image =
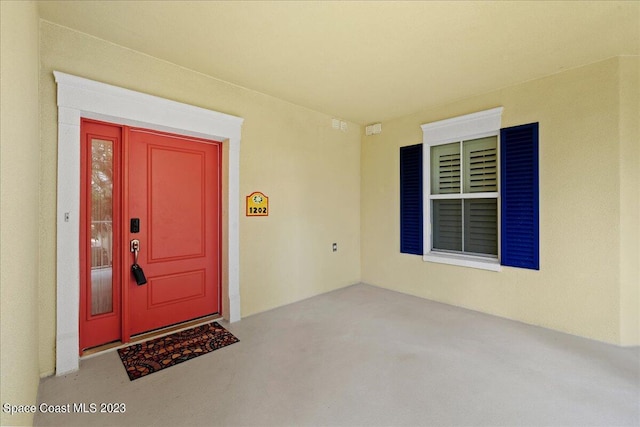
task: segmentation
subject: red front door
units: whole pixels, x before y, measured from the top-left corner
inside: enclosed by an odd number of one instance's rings
[[[125,287],[128,301],[128,332],[132,335],[215,313],[220,311],[220,302],[221,180],[221,143],[195,139],[140,129],[130,129],[128,135],[128,181],[127,224],[131,226],[131,219],[139,219],[139,233],[133,233],[128,228],[129,240],[138,239],[140,243],[138,263],[146,275],[147,284],[137,285],[131,273]],[[130,254],[131,265],[135,255]]]
[[[82,152],[81,273],[80,350],[117,340],[127,342],[130,336],[215,313],[220,313],[221,255],[221,143],[142,129],[82,120]],[[146,284],[138,286],[131,272],[134,256],[130,251],[130,241],[139,240],[138,264],[143,270],[147,280]],[[137,219],[138,230],[134,229],[131,219]]]

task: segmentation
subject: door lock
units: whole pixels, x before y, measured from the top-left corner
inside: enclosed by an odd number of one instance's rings
[[[132,273],[136,281],[137,285],[143,285],[147,283],[147,280],[144,274],[143,270],[138,264],[138,256],[140,248],[140,242],[137,238],[130,241],[130,250],[134,255],[134,262],[131,268]]]
[[[137,264],[138,260],[138,254],[140,247],[140,242],[138,239],[134,239],[130,241],[130,251],[135,254],[134,255],[134,263]]]
[[[130,221],[130,232],[133,233],[139,233],[140,231],[140,219],[138,218],[131,218]]]

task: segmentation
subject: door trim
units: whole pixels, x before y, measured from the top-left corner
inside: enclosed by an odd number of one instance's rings
[[[80,160],[80,119],[85,118],[213,140],[223,141],[223,224],[222,277],[223,317],[231,322],[240,321],[239,244],[239,218],[240,200],[239,187],[241,127],[244,119],[218,112],[201,108],[55,71],[53,71],[57,85],[58,126],[57,225],[57,265],[56,375],[63,375],[79,369],[79,292],[80,287],[79,268]]]

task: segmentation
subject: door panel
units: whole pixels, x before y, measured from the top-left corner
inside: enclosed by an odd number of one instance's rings
[[[148,148],[148,160],[150,167],[148,174],[148,195],[149,221],[153,234],[149,236],[149,263],[173,261],[171,260],[203,257],[205,253],[206,226],[205,222],[206,206],[206,172],[205,167],[206,153],[202,151],[191,151],[177,150],[170,147],[151,145]]]
[[[205,269],[193,272],[188,272],[152,278],[150,281],[150,294],[149,307],[157,307],[166,304],[174,303],[193,298],[205,297],[206,293],[205,281],[206,277]]]
[[[128,218],[140,218],[140,233],[129,233],[129,239],[140,239],[139,265],[144,269],[148,284],[137,286],[130,274],[127,286],[129,311],[129,334],[133,335],[210,314],[220,312],[220,273],[221,183],[220,178],[221,152],[219,143],[137,129],[130,129],[128,144]],[[134,262],[132,253],[128,267]]]

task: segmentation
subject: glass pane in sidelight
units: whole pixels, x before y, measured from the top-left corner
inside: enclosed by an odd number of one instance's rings
[[[113,172],[114,168],[113,155],[113,142],[99,139],[92,139],[91,144],[91,219],[90,226],[91,268],[91,315],[97,315],[112,312],[113,308],[112,294],[113,288],[112,260],[113,256]]]

